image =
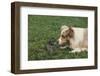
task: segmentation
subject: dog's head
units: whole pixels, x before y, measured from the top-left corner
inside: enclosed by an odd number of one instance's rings
[[[58,40],[58,44],[62,46],[69,45],[70,45],[70,39],[73,38],[74,38],[74,32],[73,27],[69,27],[64,25],[64,26],[61,27],[61,32],[60,36]]]

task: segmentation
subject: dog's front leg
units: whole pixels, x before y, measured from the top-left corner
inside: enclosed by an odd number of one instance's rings
[[[73,42],[71,39],[71,43],[70,48],[74,49],[71,51],[70,52],[70,53],[81,52],[81,48],[80,48],[78,43],[73,40]]]
[[[81,52],[81,49],[79,48],[75,48],[71,51],[70,52],[70,53]]]

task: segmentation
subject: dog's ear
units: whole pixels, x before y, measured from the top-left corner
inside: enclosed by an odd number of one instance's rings
[[[74,31],[72,27],[73,26],[70,26],[68,32],[69,30],[69,34],[68,34],[70,38],[73,38],[74,36]]]

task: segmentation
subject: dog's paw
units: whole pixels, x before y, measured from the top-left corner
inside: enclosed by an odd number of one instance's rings
[[[77,48],[69,52],[70,53],[81,52],[81,49]]]
[[[87,48],[80,48],[82,49],[78,48],[73,49],[75,50],[70,51],[70,53],[76,53],[77,51],[77,53],[85,51],[87,51]]]

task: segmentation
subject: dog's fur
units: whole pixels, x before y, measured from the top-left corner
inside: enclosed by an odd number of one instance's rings
[[[70,27],[63,25],[61,28],[61,32],[60,36],[58,40],[58,44],[60,45],[64,45],[65,46],[66,45],[71,48],[73,49],[72,52],[76,52],[87,51],[88,47],[88,32],[87,28],[80,28],[74,27]],[[63,48],[65,47],[60,47]]]

